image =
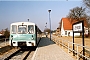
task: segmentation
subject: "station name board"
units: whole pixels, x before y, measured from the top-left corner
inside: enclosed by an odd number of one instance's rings
[[[74,33],[76,31],[82,31],[82,21],[81,23],[75,24],[73,25],[73,29]]]

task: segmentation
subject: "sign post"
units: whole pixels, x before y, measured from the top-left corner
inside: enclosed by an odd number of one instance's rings
[[[82,33],[82,40],[83,50],[83,54],[85,57],[85,54],[84,43],[85,43],[84,40],[84,21],[80,21],[76,23],[74,23],[72,27],[73,27],[73,56],[75,56],[74,47],[74,33]],[[83,59],[84,60],[85,60],[85,58],[84,56]]]

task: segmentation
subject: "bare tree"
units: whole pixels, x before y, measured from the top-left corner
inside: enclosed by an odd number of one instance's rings
[[[83,0],[83,2],[86,6],[86,7],[90,8],[90,0]]]
[[[90,26],[90,0],[83,0],[83,2],[86,7],[88,13],[87,13],[89,16],[87,18],[89,28]]]
[[[7,27],[5,30],[4,36],[7,38],[9,38],[10,34],[9,30],[8,29]]]
[[[46,32],[50,33],[50,29],[48,28],[47,28],[43,30],[45,31],[43,32]]]
[[[90,27],[90,16],[87,15],[87,13],[86,13],[86,8],[82,8],[82,7],[76,7],[70,10],[70,12],[69,12],[68,16],[66,17],[71,18],[71,23],[73,20],[77,20],[77,21],[86,20],[89,28]],[[88,6],[90,8],[90,0],[83,0],[83,1],[86,1],[84,2],[86,4],[86,6]],[[85,2],[86,2],[86,3]]]
[[[66,16],[69,18],[71,18],[71,23],[73,19],[79,21],[83,18],[86,18],[87,16],[85,12],[85,8],[80,7],[76,7],[72,9],[71,9],[68,15]]]
[[[82,6],[86,8],[87,15],[88,14],[90,17],[90,0],[83,0],[83,5],[85,6]]]

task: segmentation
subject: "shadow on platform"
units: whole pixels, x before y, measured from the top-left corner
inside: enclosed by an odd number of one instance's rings
[[[38,47],[49,46],[47,45],[55,44],[53,41],[46,37],[43,37],[40,41],[38,45]]]

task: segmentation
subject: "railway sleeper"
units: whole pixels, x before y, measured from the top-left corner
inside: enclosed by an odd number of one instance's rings
[[[4,60],[9,60],[10,59],[16,54],[22,50],[20,49],[18,50],[5,58]]]

